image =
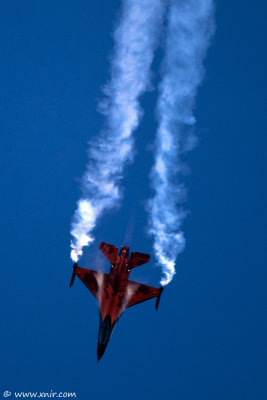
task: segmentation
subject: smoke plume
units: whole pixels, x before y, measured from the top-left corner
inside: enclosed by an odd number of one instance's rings
[[[156,143],[155,162],[151,174],[151,182],[154,193],[153,197],[149,202],[149,230],[154,239],[153,247],[157,261],[162,266],[164,275],[161,281],[162,286],[168,284],[171,280],[175,272],[175,262],[178,254],[184,250],[185,240],[181,227],[185,214],[180,205],[185,199],[185,191],[181,179],[184,168],[182,160],[183,153],[191,149],[194,145],[195,141],[192,130],[195,120],[193,113],[197,89],[203,78],[203,62],[213,29],[213,7],[212,0],[184,0],[176,1],[172,0],[170,4],[168,18],[165,53],[162,69],[162,80],[159,87],[159,97],[157,109],[158,121],[158,129],[156,135]]]
[[[84,175],[82,179],[82,198],[78,201],[76,210],[73,218],[71,233],[73,237],[71,244],[71,259],[76,262],[82,254],[83,248],[93,242],[94,238],[92,232],[100,216],[107,210],[117,206],[121,197],[120,183],[124,166],[133,159],[134,151],[134,146],[132,134],[138,125],[141,115],[141,111],[138,101],[139,96],[148,88],[150,81],[150,69],[157,40],[157,34],[160,28],[163,9],[163,3],[159,0],[124,0],[123,7],[119,23],[114,35],[115,47],[111,65],[111,79],[104,89],[105,98],[100,105],[100,110],[105,116],[105,125],[101,133],[89,147],[89,161]]]
[[[185,168],[182,155],[194,147],[196,141],[193,131],[195,120],[193,113],[197,91],[204,74],[203,63],[213,30],[213,0],[124,0],[119,23],[114,35],[114,51],[111,64],[111,80],[103,89],[105,97],[98,107],[105,117],[105,125],[101,132],[89,146],[89,161],[82,182],[82,198],[78,201],[72,224],[71,258],[75,261],[82,255],[83,247],[89,245],[94,239],[92,232],[97,222],[104,212],[119,205],[122,194],[120,184],[124,167],[129,162],[133,160],[134,152],[133,132],[137,127],[142,114],[138,100],[140,96],[149,88],[151,63],[156,48],[164,14],[167,9],[167,25],[165,33],[164,59],[161,71],[161,78],[157,108],[158,127],[155,140],[155,160],[150,177],[153,194],[148,203],[149,223],[149,231],[154,240],[153,247],[157,261],[162,267],[164,276],[161,281],[162,286],[168,284],[175,273],[175,263],[178,254],[183,251],[185,244],[182,223],[186,214],[181,205],[185,199],[186,191],[183,185],[182,178]]]

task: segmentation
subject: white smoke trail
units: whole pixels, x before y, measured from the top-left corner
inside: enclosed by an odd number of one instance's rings
[[[175,262],[178,254],[184,250],[185,241],[181,226],[186,213],[177,205],[184,201],[185,193],[183,185],[178,181],[184,168],[181,159],[182,153],[191,149],[195,141],[192,132],[192,126],[195,122],[193,111],[197,89],[203,79],[203,62],[213,29],[213,0],[181,0],[179,1],[171,1],[169,12],[165,58],[163,68],[163,77],[160,87],[160,95],[158,103],[158,113],[159,125],[156,137],[156,146],[155,163],[151,175],[151,180],[154,191],[154,196],[149,202],[149,231],[154,237],[154,250],[158,263],[162,265],[164,276],[161,281],[162,286],[168,284],[171,280],[175,272]]]
[[[138,98],[148,87],[150,78],[150,68],[157,40],[157,36],[163,11],[163,6],[160,0],[146,0],[125,0],[119,25],[114,34],[115,48],[111,68],[111,80],[104,90],[106,98],[100,105],[101,111],[106,117],[106,127],[94,143],[90,143],[89,154],[89,162],[82,181],[82,189],[83,195],[77,204],[77,208],[73,217],[71,234],[75,238],[71,243],[71,259],[76,262],[82,254],[82,249],[94,240],[92,233],[98,219],[104,211],[117,205],[121,195],[120,186],[121,174],[126,163],[132,160],[134,151],[132,134],[139,122],[141,114]]]

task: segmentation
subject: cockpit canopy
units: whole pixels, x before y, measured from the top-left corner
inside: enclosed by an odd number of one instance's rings
[[[98,336],[99,342],[100,344],[105,345],[106,345],[110,338],[112,331],[113,328],[111,322],[110,316],[109,315],[105,317],[105,318],[101,325],[99,332],[99,338]]]

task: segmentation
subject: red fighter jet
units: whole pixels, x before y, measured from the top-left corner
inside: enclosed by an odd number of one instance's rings
[[[131,269],[132,269],[150,261],[150,255],[137,252],[132,252],[130,256],[130,250],[128,246],[122,246],[120,250],[113,245],[107,243],[101,242],[99,247],[111,264],[109,275],[92,270],[81,268],[75,263],[73,267],[73,272],[70,284],[72,286],[76,275],[81,280],[96,298],[98,301],[100,313],[100,320],[98,336],[97,355],[99,361],[105,351],[115,325],[125,309],[152,298],[157,298],[156,303],[156,309],[157,311],[163,287],[156,288],[128,280]]]

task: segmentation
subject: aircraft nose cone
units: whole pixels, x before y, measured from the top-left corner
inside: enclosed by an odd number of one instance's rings
[[[106,345],[98,343],[97,350],[97,355],[98,361],[101,359],[105,351],[106,347]]]

